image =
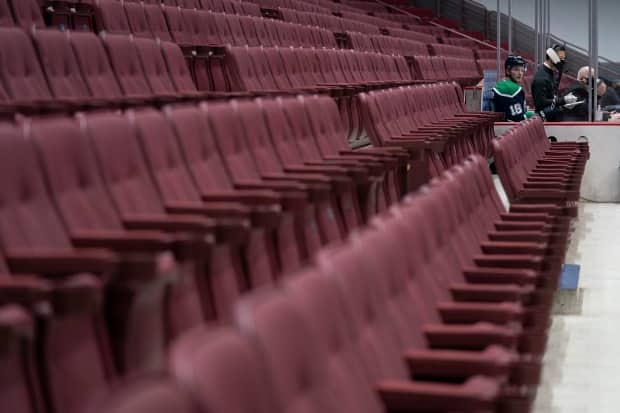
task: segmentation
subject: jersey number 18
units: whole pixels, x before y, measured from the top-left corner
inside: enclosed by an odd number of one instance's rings
[[[510,111],[512,116],[516,116],[521,114],[523,113],[523,109],[521,103],[515,103],[515,104],[510,106]]]

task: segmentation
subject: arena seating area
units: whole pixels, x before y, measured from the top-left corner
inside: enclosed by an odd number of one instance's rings
[[[539,118],[524,122],[498,138],[492,129],[500,114],[465,111],[462,88],[477,83],[495,50],[373,1],[229,0],[0,0],[0,413],[305,412],[528,412],[539,383],[553,297],[559,278],[589,149],[585,143],[549,143]],[[512,206],[507,211],[497,192],[486,160],[494,156]],[[419,16],[426,12],[392,1]]]

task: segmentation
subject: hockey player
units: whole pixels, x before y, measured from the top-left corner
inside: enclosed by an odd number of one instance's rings
[[[505,119],[508,121],[520,121],[528,118],[532,116],[534,112],[528,112],[525,100],[525,93],[520,84],[524,77],[526,69],[526,62],[521,56],[513,55],[509,55],[505,62],[505,73],[507,78],[498,82],[492,90],[493,94],[492,100],[494,111],[505,113]]]

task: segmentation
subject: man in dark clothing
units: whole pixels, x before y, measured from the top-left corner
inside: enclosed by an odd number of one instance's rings
[[[619,97],[620,95],[620,80],[614,80],[611,85],[618,95]]]
[[[604,83],[605,88],[599,103],[602,109],[606,108],[604,107],[620,105],[620,97],[617,92],[612,86],[612,82],[607,79],[601,78]]]
[[[593,95],[594,102],[592,103],[593,113],[596,111],[597,103],[597,94],[593,87],[594,70],[589,68],[588,65],[580,68],[577,74],[577,82],[571,87],[567,93],[571,94],[577,97],[578,102],[571,108],[563,112],[563,120],[568,121],[588,121],[588,104],[589,94],[588,89],[589,87],[593,89]]]
[[[535,74],[531,86],[531,90],[535,108],[535,112],[540,115],[543,119],[550,121],[559,121],[562,117],[562,106],[567,103],[572,103],[570,96],[568,101],[557,96],[558,90],[558,83],[554,77],[554,72],[557,71],[561,72],[563,68],[566,56],[565,46],[555,45],[547,50],[545,61]]]
[[[594,83],[594,70],[586,66],[580,68],[577,74],[577,82],[571,88],[569,92],[576,96],[580,103],[576,103],[570,110],[565,110],[564,115],[564,120],[569,121],[588,121],[588,110],[589,90],[591,87],[593,100],[592,105],[592,111],[593,115],[599,108],[604,108],[605,106],[619,104],[620,100],[615,92],[612,88],[608,88],[604,79],[597,79],[595,88]]]

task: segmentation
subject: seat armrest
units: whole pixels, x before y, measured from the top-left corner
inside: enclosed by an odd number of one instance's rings
[[[350,172],[363,173],[368,170],[357,160],[340,157],[329,156],[331,157],[324,157],[319,161],[305,161],[304,165],[313,167],[317,167],[324,171],[324,173],[345,174],[352,173]]]
[[[444,322],[449,323],[463,323],[486,322],[497,324],[506,324],[510,322],[522,320],[524,313],[523,309],[520,304],[507,302],[499,303],[454,302],[452,301],[445,301],[437,303],[437,308]]]
[[[493,344],[499,345],[510,348],[514,347],[517,343],[520,332],[516,329],[487,323],[476,323],[478,324],[465,325],[427,324],[423,326],[423,331],[430,346],[434,348],[446,348],[468,350],[481,350]]]
[[[116,255],[106,250],[94,249],[39,249],[9,249],[5,251],[5,256],[12,273],[38,274],[49,276],[65,275],[83,272],[89,272],[97,274],[105,274],[113,272],[117,268],[118,262]]]
[[[452,283],[449,287],[451,293],[454,300],[464,302],[516,302],[525,301],[528,296],[534,290],[532,286],[523,286],[508,284],[501,285],[495,284]]]
[[[493,231],[487,234],[489,241],[508,242],[529,242],[540,243],[545,242],[549,240],[548,234],[542,232],[536,231]]]
[[[306,171],[304,166],[303,168],[284,168],[289,173],[283,174],[272,174],[264,175],[261,177],[271,182],[280,180],[285,181],[298,181],[308,186],[316,196],[321,192],[323,196],[327,196],[327,192],[332,188],[339,190],[344,190],[352,188],[352,182],[348,175],[340,173],[332,173],[328,171],[325,173],[313,170]]]
[[[137,230],[158,230],[168,232],[202,232],[207,233],[213,231],[214,223],[206,218],[194,215],[177,215],[171,216],[163,214],[127,214],[121,217],[123,222],[128,229]]]
[[[240,202],[205,202],[203,205],[208,216],[215,218],[236,218],[243,219],[251,216],[252,208]]]
[[[277,191],[283,199],[283,205],[285,209],[296,208],[303,204],[304,207],[308,200],[324,199],[328,198],[330,191],[329,185],[316,183],[309,183],[307,184],[296,182],[281,181],[275,180],[273,181],[244,181],[236,182],[235,186],[241,189],[269,189]]]
[[[166,234],[155,231],[122,231],[95,230],[91,231],[75,231],[70,234],[70,238],[75,246],[81,248],[101,248],[110,249],[120,253],[125,252],[159,252],[170,248],[172,240]]]
[[[307,161],[309,162],[304,162],[304,165],[285,165],[284,168],[286,171],[293,172],[299,171],[300,172],[312,172],[324,174],[333,174],[346,175],[346,167],[340,166],[336,164],[331,164],[327,162],[313,162]]]
[[[274,173],[261,175],[261,178],[270,182],[276,181],[281,181],[300,182],[306,184],[312,183],[329,185],[331,179],[326,175],[322,174],[317,171],[306,171],[305,168],[294,168],[295,170],[290,170],[291,173]],[[290,171],[287,168],[286,172]]]
[[[528,190],[531,187],[536,190],[539,187],[552,189],[567,190],[576,190],[580,188],[581,182],[574,180],[569,180],[559,181],[555,179],[548,179],[535,177],[533,178],[529,178],[524,182],[523,187]]]
[[[482,241],[480,247],[485,254],[526,254],[544,256],[547,252],[547,247],[546,243],[519,242],[497,241]]]
[[[543,258],[539,256],[520,254],[501,254],[487,255],[479,254],[474,256],[474,261],[479,267],[512,268],[522,268],[540,271],[543,267]]]
[[[277,204],[280,202],[281,198],[277,192],[267,190],[263,191],[257,190],[242,190],[236,191],[232,190],[229,192],[210,192],[201,196],[204,202],[240,202],[246,204],[254,205]]]
[[[561,208],[556,205],[550,204],[519,204],[515,203],[510,205],[510,211],[518,213],[542,213],[546,214],[553,215],[561,214]]]
[[[470,267],[463,269],[463,273],[467,281],[471,283],[494,284],[506,284],[529,285],[536,285],[538,282],[540,277],[536,271],[528,269],[500,268],[491,268]]]
[[[493,223],[497,231],[541,231],[545,229],[546,223],[541,221],[520,222],[516,221],[497,221]]]
[[[183,214],[187,214],[204,215],[213,218],[247,218],[249,214],[249,208],[248,208],[242,204],[233,202],[226,202],[206,204],[202,202],[169,202],[164,205],[167,212],[174,215]]]
[[[382,146],[395,147],[401,147],[411,151],[419,151],[424,150],[427,146],[426,139],[403,139],[395,138],[393,139],[389,139],[382,142]]]
[[[431,349],[421,349],[409,350],[404,353],[405,360],[414,378],[417,377],[462,379],[477,375],[509,377],[512,365],[519,358],[515,352],[499,346],[491,346],[482,351],[435,350]]]
[[[518,199],[537,200],[547,200],[551,199],[558,200],[571,200],[575,201],[579,199],[579,191],[573,190],[541,189],[524,188],[518,191]]]
[[[303,191],[307,190],[307,186],[303,184],[299,183],[275,181],[271,182],[267,182],[258,180],[249,180],[247,181],[238,181],[234,182],[234,186],[239,189],[246,190],[268,190],[275,191],[279,193],[282,191]]]
[[[53,286],[50,282],[38,276],[29,274],[18,274],[17,276],[7,275],[0,275],[0,306],[7,304],[17,304],[29,308],[44,300],[49,299]]]
[[[198,203],[176,203],[166,205],[167,211],[174,214],[202,214],[207,215],[213,220],[215,237],[218,242],[231,242],[236,243],[245,242],[249,235],[249,231],[251,224],[250,217],[250,209],[241,204],[233,203],[222,203],[218,205]]]
[[[468,412],[493,411],[497,400],[500,395],[500,389],[496,380],[477,376],[469,379],[464,384],[449,384],[430,382],[418,382],[403,380],[381,380],[375,384],[376,390],[385,406],[385,410],[391,412],[418,412],[441,411],[452,411],[457,405],[459,412]]]
[[[512,212],[500,214],[500,218],[504,221],[529,222],[545,222],[554,217],[553,216],[545,213],[530,213],[516,212],[512,211]]]

